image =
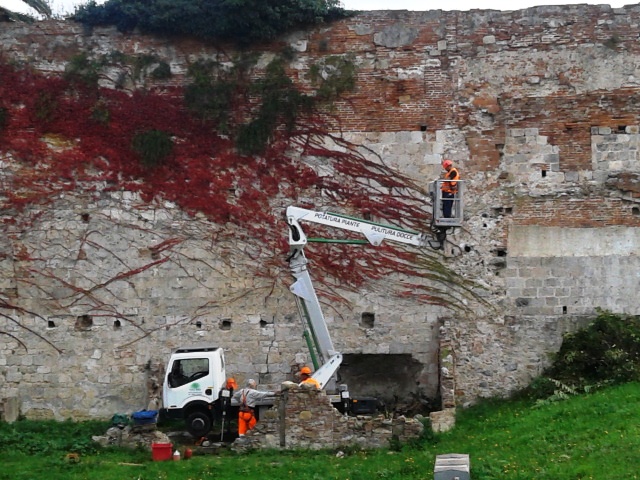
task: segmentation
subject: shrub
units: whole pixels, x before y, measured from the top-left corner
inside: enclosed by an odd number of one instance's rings
[[[565,335],[562,346],[551,368],[546,372],[547,376],[569,383],[582,385],[601,382],[618,383],[640,380],[640,316],[617,315],[608,312],[600,311],[596,319],[587,327],[576,332]]]
[[[167,157],[171,154],[173,147],[173,143],[169,135],[165,132],[158,130],[148,130],[135,135],[132,141],[132,147],[140,156],[142,164],[146,167],[154,167],[162,164]]]
[[[241,45],[248,45],[258,42],[273,40],[278,36],[293,29],[317,24],[349,15],[339,5],[339,0],[176,0],[169,2],[165,0],[109,0],[99,6],[94,0],[76,9],[74,18],[85,25],[94,26],[114,25],[121,31],[126,32],[138,28],[143,32],[165,35],[186,35],[208,40],[215,39],[232,41]]]
[[[640,380],[640,316],[619,315],[599,310],[597,318],[586,327],[576,332],[565,334],[560,351],[556,354],[553,364],[548,368],[525,389],[517,395],[538,399],[559,400],[578,393],[588,392],[592,389],[607,384],[618,384]]]

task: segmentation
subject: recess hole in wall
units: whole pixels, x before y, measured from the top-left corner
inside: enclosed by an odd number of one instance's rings
[[[50,320],[48,320],[47,324],[47,328],[55,328],[56,326],[54,321]]]
[[[366,328],[372,328],[374,327],[375,319],[375,314],[371,312],[363,312],[361,316],[360,326]]]
[[[511,214],[512,212],[512,207],[494,207],[493,209],[492,207],[493,217],[502,215]]]
[[[157,260],[160,258],[160,254],[157,249],[153,248],[150,248],[151,253],[151,257],[153,260]]]
[[[618,125],[617,127],[617,131],[621,133],[625,133],[626,131],[627,126],[625,125]]]
[[[195,326],[199,329],[202,328],[202,322],[199,320],[195,322]]]
[[[91,328],[93,324],[93,321],[92,316],[88,315],[81,315],[76,318],[75,327],[76,330],[87,330]]]
[[[87,213],[82,213],[80,216],[83,223],[88,223],[90,219],[90,215]]]
[[[121,328],[121,321],[119,320],[115,320],[113,324],[114,331],[115,330],[117,330]]]
[[[507,255],[507,250],[503,248],[497,248],[499,249],[495,249],[494,252],[496,257],[506,257]]]
[[[634,215],[639,215],[640,213],[640,208],[636,207],[632,207],[631,212]]]
[[[563,306],[562,309],[563,314],[567,314],[567,307],[565,306]]]
[[[469,245],[465,245],[464,247],[464,251],[468,253],[472,251],[473,249],[473,247]]]
[[[259,323],[261,329],[262,328],[266,328],[268,326],[268,322],[265,322],[267,321],[261,319]]]
[[[504,155],[504,144],[496,144],[496,148],[499,154],[499,158],[502,159]]]
[[[420,125],[420,127],[419,128],[421,132],[423,132],[427,131],[427,125]]]
[[[220,329],[223,330],[230,330],[231,328],[231,323],[232,325],[231,319],[224,319],[220,321]]]
[[[546,169],[542,169],[541,172],[541,177],[544,178],[547,176],[547,171]]]

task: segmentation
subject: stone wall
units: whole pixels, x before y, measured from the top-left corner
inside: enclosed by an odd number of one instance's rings
[[[238,451],[255,448],[296,449],[313,449],[334,448],[359,446],[363,449],[389,447],[395,442],[405,443],[419,438],[423,430],[423,424],[417,419],[409,419],[404,417],[386,418],[382,415],[376,416],[347,416],[342,414],[332,406],[329,398],[325,391],[293,385],[283,385],[282,393],[276,397],[275,405],[263,415],[253,430],[248,431],[244,438],[238,438],[231,448]]]
[[[453,317],[446,309],[421,305],[408,299],[387,299],[372,285],[326,312],[336,348],[346,354],[407,355],[421,367],[411,371],[416,388],[406,396],[438,397],[441,378],[439,346],[442,323],[454,352],[455,404],[464,405],[480,397],[507,394],[539,373],[559,346],[562,334],[583,324],[600,307],[631,314],[640,313],[636,295],[640,217],[638,175],[640,47],[637,41],[640,5],[611,10],[607,5],[536,7],[521,11],[423,12],[368,12],[312,30],[296,32],[263,49],[262,65],[285,44],[297,51],[289,72],[304,89],[310,64],[325,55],[350,55],[358,67],[356,89],[338,104],[335,125],[348,139],[380,155],[387,162],[424,183],[440,175],[440,162],[446,155],[457,163],[467,184],[465,227],[454,233],[442,254],[448,265],[466,278],[475,279],[490,307],[469,304],[473,315]],[[22,411],[30,417],[109,416],[116,411],[141,409],[148,403],[146,381],[177,345],[209,342],[226,348],[228,372],[240,379],[257,376],[262,384],[276,385],[307,360],[294,303],[284,281],[243,276],[242,258],[226,254],[229,246],[211,245],[207,234],[214,226],[188,217],[166,201],[145,205],[127,192],[102,192],[99,187],[92,192],[65,193],[49,211],[32,213],[27,229],[12,227],[12,212],[2,212],[4,235],[0,236],[0,295],[21,307],[0,317],[0,330],[9,334],[0,345],[0,397],[19,396]],[[59,73],[72,56],[84,51],[95,57],[113,52],[156,55],[170,65],[173,75],[168,84],[182,84],[188,63],[199,58],[228,60],[222,48],[185,39],[161,39],[104,28],[87,31],[73,22],[49,21],[30,25],[4,24],[0,34],[1,55],[49,73]],[[77,291],[134,270],[140,270],[135,279],[123,276],[96,292],[89,303],[77,302]],[[183,241],[168,262],[157,263],[157,252],[180,233]],[[362,325],[362,312],[376,312],[375,326]],[[102,81],[112,87],[121,73],[114,67]],[[62,282],[32,277],[44,267]],[[163,84],[147,78],[127,89]],[[9,175],[10,159],[3,158],[1,176]],[[288,273],[273,270],[273,278]],[[30,330],[19,329],[16,318]]]

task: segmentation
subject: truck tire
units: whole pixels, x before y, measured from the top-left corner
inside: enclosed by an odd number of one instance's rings
[[[211,429],[212,425],[212,421],[210,416],[206,413],[201,411],[197,411],[192,413],[187,417],[186,422],[186,426],[187,430],[192,436],[196,438],[200,438],[208,434]]]

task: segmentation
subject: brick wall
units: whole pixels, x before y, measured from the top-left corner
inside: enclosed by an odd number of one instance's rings
[[[638,123],[640,78],[639,5],[614,10],[605,5],[545,6],[510,12],[484,11],[368,12],[312,30],[293,33],[264,48],[264,58],[288,45],[298,52],[288,71],[304,88],[310,88],[307,72],[311,63],[327,55],[350,55],[357,67],[356,89],[335,106],[334,125],[350,140],[424,184],[440,175],[440,162],[445,156],[455,160],[466,182],[465,223],[438,254],[461,276],[474,279],[488,304],[468,305],[472,314],[453,319],[446,330],[452,346],[455,377],[446,381],[455,391],[455,403],[464,405],[482,396],[503,395],[524,384],[543,369],[565,332],[579,327],[599,306],[634,315],[640,313],[640,303],[630,289],[638,270],[640,176]],[[23,395],[22,408],[29,416],[108,416],[115,411],[143,408],[147,403],[145,365],[162,363],[171,348],[186,342],[208,341],[228,347],[228,371],[241,379],[258,376],[261,384],[276,384],[288,378],[293,364],[306,361],[303,344],[296,331],[295,306],[287,291],[275,291],[267,301],[258,292],[260,279],[246,278],[234,267],[222,272],[202,272],[203,282],[194,284],[181,269],[166,266],[145,273],[136,288],[120,288],[103,301],[133,321],[120,323],[107,312],[83,330],[81,304],[60,312],[39,289],[24,287],[27,267],[20,253],[26,246],[55,268],[61,279],[104,275],[84,260],[77,265],[69,260],[69,249],[38,251],[42,237],[58,239],[61,246],[76,245],[83,234],[77,212],[89,212],[105,242],[132,266],[141,263],[153,242],[189,225],[182,213],[151,204],[141,218],[131,216],[131,200],[124,191],[121,197],[65,197],[20,233],[7,228],[0,238],[0,294],[42,315],[21,318],[39,337],[28,338],[43,354],[28,352],[8,337],[0,348],[0,379],[8,396]],[[360,295],[346,295],[351,304],[327,317],[338,348],[345,354],[408,354],[424,367],[414,374],[417,395],[435,397],[441,372],[438,357],[440,319],[451,317],[446,308],[426,307],[407,299],[390,302],[373,287]],[[103,28],[87,31],[73,22],[49,21],[29,25],[3,24],[0,30],[0,54],[50,74],[61,72],[71,57],[83,51],[96,57],[118,51],[127,55],[154,54],[172,66],[168,85],[182,84],[189,61],[201,58],[228,60],[229,45],[206,45],[190,39],[162,39]],[[209,298],[243,298],[199,316],[191,309]],[[361,313],[376,311],[376,328],[357,326]],[[210,247],[195,240],[184,252],[195,257]],[[113,228],[115,217],[130,219],[130,230]],[[13,335],[16,323],[2,317],[0,329]],[[119,72],[115,66],[102,82],[112,87]],[[106,257],[101,268],[117,271],[117,263]],[[63,344],[65,352],[56,352],[44,339]],[[162,86],[161,82],[144,79],[145,86]],[[212,265],[216,265],[216,251],[210,251]],[[0,176],[8,174],[6,158]],[[131,338],[143,338],[132,347]]]

